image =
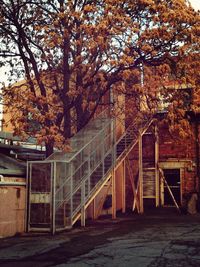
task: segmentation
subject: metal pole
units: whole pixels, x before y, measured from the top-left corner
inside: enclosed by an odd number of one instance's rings
[[[92,206],[93,216],[93,220],[97,219],[96,214],[97,214],[96,211],[96,198],[94,198],[93,201]]]
[[[112,140],[113,144],[112,153],[112,166],[114,166],[116,162],[116,156],[117,152],[116,149],[117,151],[116,140],[116,119],[112,119],[113,123],[112,124]]]
[[[139,147],[139,186],[140,202],[140,213],[143,213],[144,212],[143,199],[143,165],[142,148],[142,135],[140,130],[139,132],[139,143],[138,141]]]
[[[27,193],[26,197],[27,201],[26,206],[26,232],[29,232],[30,230],[30,204],[31,206],[30,200],[31,190],[31,186],[32,170],[32,163],[27,163],[27,182],[26,195]]]
[[[125,213],[126,207],[126,189],[125,191],[126,187],[126,167],[125,160],[123,160],[123,168],[122,183],[122,213]]]
[[[91,176],[90,163],[90,158],[91,152],[88,158],[88,197],[90,195],[91,187]]]
[[[160,204],[159,198],[160,194],[159,185],[160,187],[159,178],[159,171],[158,167],[159,159],[159,142],[158,129],[156,124],[155,129],[155,181],[156,197],[156,206],[157,208]]]
[[[115,171],[113,168],[112,175],[112,219],[116,219],[116,191],[115,176]]]
[[[85,227],[85,181],[84,181],[81,186],[81,226]]]
[[[101,144],[102,149],[101,147],[102,152],[101,150],[102,165],[102,179],[104,177],[105,171],[105,165],[104,167],[105,163],[104,165],[105,156],[104,145],[105,141],[108,142],[106,141],[108,140],[104,140],[105,135],[105,131],[103,131],[102,133]]]
[[[56,182],[55,184],[56,178],[56,162],[52,162],[54,163],[51,163],[51,185],[52,199],[51,197],[52,205],[52,214],[51,231],[54,236],[56,230],[55,223],[55,216],[56,218],[55,213],[56,213],[55,208],[55,188]]]
[[[72,227],[73,217],[73,180],[72,165],[73,163],[71,162],[69,167],[70,169],[70,217],[71,225]]]

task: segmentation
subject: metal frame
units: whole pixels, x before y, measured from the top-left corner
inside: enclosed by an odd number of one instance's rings
[[[51,201],[50,205],[51,215],[51,225],[49,230],[54,234],[57,231],[71,227],[78,219],[81,219],[81,224],[85,226],[85,211],[90,204],[108,181],[110,179],[112,179],[112,217],[116,219],[116,183],[115,172],[118,167],[123,163],[124,168],[123,173],[125,176],[125,159],[129,153],[138,141],[137,118],[126,130],[122,136],[116,141],[116,128],[117,130],[116,120],[112,118],[104,118],[105,114],[103,113],[89,124],[83,131],[78,133],[73,140],[71,138],[72,148],[80,141],[81,147],[76,151],[64,155],[57,152],[44,161],[32,161],[28,163],[30,170],[29,184],[27,193],[29,196],[29,204],[27,224],[27,231],[33,230],[30,226],[31,222],[30,221],[30,196],[32,191],[31,187],[31,183],[33,167],[36,164],[51,164],[51,174],[49,178],[51,183]],[[70,223],[67,226],[63,221],[63,226],[57,226],[55,223],[58,209],[62,209],[65,214],[65,205],[68,204],[70,208],[69,209],[68,218]],[[140,136],[143,134],[152,122],[148,117],[141,126]],[[123,211],[125,211],[125,178],[124,176],[122,185],[123,195]],[[58,164],[63,164],[65,172],[61,177],[57,171]],[[123,143],[123,149],[119,155],[117,156],[118,147]],[[102,172],[98,179],[98,172]],[[69,189],[65,195],[65,189]],[[140,211],[142,210],[142,206],[140,206]]]

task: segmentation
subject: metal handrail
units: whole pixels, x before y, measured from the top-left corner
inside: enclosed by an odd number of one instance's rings
[[[118,140],[116,140],[116,131],[117,127],[115,118],[109,118],[98,132],[80,149],[73,156],[67,160],[52,159],[43,161],[33,161],[29,163],[50,163],[54,162],[55,166],[59,163],[65,163],[64,168],[68,168],[68,163],[70,168],[70,173],[64,171],[65,175],[57,176],[54,173],[54,178],[59,177],[59,187],[55,193],[55,214],[64,203],[71,203],[71,206],[68,217],[72,222],[74,215],[78,214],[83,206],[81,205],[86,205],[88,200],[92,198],[97,187],[104,182],[113,167],[114,168],[125,155],[133,146],[137,140],[138,125],[137,118],[128,126]],[[152,118],[149,117],[144,119],[140,125],[142,130],[146,129],[150,125],[149,122]],[[79,198],[79,192],[78,195],[78,205],[73,206],[74,200],[73,198],[80,189],[82,195],[84,191],[84,198]],[[77,167],[75,164],[73,171],[72,168],[73,161],[79,154],[82,159]],[[117,147],[122,140],[122,148],[121,153],[117,155]],[[100,172],[96,178],[95,178],[94,174],[98,167]],[[88,148],[87,153],[80,154]],[[93,153],[94,155],[93,159],[90,158]],[[104,163],[107,163],[106,169]],[[105,144],[109,144],[107,148]],[[91,149],[93,144],[93,152]],[[82,187],[85,190],[82,192]],[[68,185],[70,189],[68,192]],[[105,161],[107,157],[108,161]],[[93,176],[94,180],[91,180]],[[108,143],[105,142],[106,139]]]
[[[100,130],[101,131],[96,134],[98,135],[96,135],[86,144],[71,157],[73,158],[69,158],[71,159],[66,161],[68,163],[71,161],[79,154],[87,147],[91,144],[94,139],[103,132],[106,126],[110,124],[110,122],[109,120],[107,124],[105,124],[104,128]]]
[[[102,161],[102,159],[96,164],[95,168],[92,169],[90,173],[83,178],[82,176],[80,180],[78,181],[80,182],[73,190],[72,195],[74,195],[81,187],[82,183],[88,180],[95,171],[100,165]],[[72,197],[69,192],[69,194],[66,197],[66,198],[61,201],[61,203],[55,208],[57,209],[65,202],[66,202]],[[75,170],[72,175],[76,173],[77,170],[81,168],[82,165],[86,163],[86,162],[90,160],[88,159],[92,156],[91,155],[90,153],[87,158],[84,162],[82,162],[78,169]],[[104,156],[103,161],[107,155],[112,152],[112,151],[114,147],[113,144],[110,149],[104,154]],[[62,189],[66,183],[66,180],[59,188],[56,192],[57,195]],[[112,135],[113,129],[111,131],[106,137],[107,138]],[[102,140],[102,142],[97,146],[100,147],[104,141],[105,140]],[[67,181],[69,181],[71,177],[71,176],[67,178]],[[93,153],[96,153],[94,152],[99,150],[97,148]]]
[[[79,154],[88,146],[89,146],[96,137],[102,133],[102,132],[105,128],[110,122],[111,119],[112,121],[112,118],[101,117],[104,119],[108,119],[108,121],[104,126],[104,128],[97,132],[97,134],[93,136],[89,142],[87,143],[72,156],[69,160],[65,160],[66,163],[69,163],[70,162]],[[101,116],[107,112],[108,112],[108,108],[104,110],[94,119],[100,119]],[[47,159],[44,161],[48,161],[48,157]]]
[[[98,149],[102,144],[103,142],[104,144],[104,140],[111,136],[112,132],[112,130],[109,134],[105,135],[105,139],[103,140],[102,141],[102,142],[97,145],[97,149],[96,149],[91,153],[88,155],[84,161],[82,161],[78,167],[79,168],[77,168],[73,171],[72,176],[80,169],[81,169],[82,166],[87,162],[88,162],[88,161],[91,156],[91,154],[95,154],[94,153],[99,150]],[[69,162],[57,160],[56,161],[57,162],[61,163],[62,162],[67,163]],[[60,186],[62,187],[65,183],[65,182]],[[67,177],[67,181],[69,178],[71,177]],[[51,162],[53,161],[55,162],[54,160],[51,160]],[[57,193],[59,189],[55,192]],[[103,154],[105,155],[108,153]],[[97,167],[99,164],[98,162]]]
[[[104,175],[100,180],[94,187],[90,192],[90,194],[85,198],[85,202],[84,205],[86,203],[93,193],[95,189],[100,182],[100,181],[103,182],[102,179],[107,176],[111,169],[114,167],[115,163],[115,162],[112,161],[112,163],[110,167]],[[112,151],[114,150],[115,155],[116,153],[116,148],[117,146],[123,138],[127,135],[128,131],[133,125],[131,124],[124,133],[111,148],[108,154],[113,152]],[[72,217],[73,216],[79,212],[81,208],[81,204],[80,203],[72,213]],[[81,183],[77,189],[76,190],[76,191],[81,188],[82,184],[92,175],[90,173],[85,179],[81,181]],[[151,118],[145,120],[145,124],[143,126],[144,129],[148,124],[150,119],[151,122]],[[129,146],[125,146],[124,151],[122,153],[130,146],[132,145],[127,145]],[[119,157],[120,158],[121,154]],[[74,195],[75,191],[73,194]],[[105,160],[105,157],[104,158]]]
[[[92,172],[82,179],[80,179],[80,183],[75,187],[72,193],[72,195],[70,195],[70,191],[67,195],[66,198],[61,201],[61,203],[55,208],[57,209],[65,202],[69,201],[70,197],[71,197],[81,188],[82,184],[88,180],[95,171],[100,165],[102,161],[100,161],[98,165],[94,168]],[[105,155],[104,160],[105,158],[105,157],[111,153],[113,149],[113,146]],[[112,164],[108,170],[104,175],[104,176],[111,170],[109,169],[113,167],[113,162]],[[59,189],[60,190],[63,188],[64,184],[56,191],[57,194]],[[71,179],[71,178],[70,176],[67,180],[67,181]],[[93,190],[93,189],[89,192],[91,193]]]
[[[104,160],[106,156],[106,154],[108,155],[110,153],[114,150],[115,155],[116,153],[116,148],[117,146],[121,141],[125,136],[126,138],[127,133],[129,133],[129,130],[133,128],[133,126],[135,130],[136,128],[134,127],[136,124],[137,123],[129,125],[129,126],[124,133],[111,148],[105,155],[104,153]],[[84,179],[80,179],[80,181],[79,185],[74,188],[72,195],[73,195],[81,188],[82,184],[83,183],[87,181],[91,176],[94,172],[97,167],[101,164],[102,160],[101,160],[91,172],[89,173],[88,174]],[[60,205],[66,201],[68,201],[70,198],[70,193],[66,198],[62,200]],[[123,152],[122,153],[130,146],[130,143],[127,147],[127,144],[125,144],[125,147]],[[86,158],[88,159],[84,161],[83,164],[88,161],[88,160],[91,155],[91,154]],[[112,164],[107,172],[113,167],[114,163],[113,161]],[[149,120],[148,121],[146,118],[144,128],[146,125],[146,124]],[[112,134],[112,132],[110,132],[110,134],[108,136]],[[58,188],[61,190],[62,187]],[[135,134],[135,138],[137,137]],[[99,147],[101,144],[100,142]],[[95,149],[94,153],[96,151]],[[121,156],[120,154],[119,158]],[[76,170],[77,172],[77,169]]]

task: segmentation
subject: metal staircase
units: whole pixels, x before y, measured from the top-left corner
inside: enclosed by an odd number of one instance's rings
[[[84,221],[85,211],[98,193],[110,178],[113,170],[117,168],[126,157],[138,141],[138,136],[145,132],[152,122],[152,117],[146,116],[138,125],[138,119],[137,117],[118,139],[116,138],[117,124],[115,119],[107,116],[106,114],[101,114],[70,140],[70,145],[73,151],[68,153],[60,152],[56,152],[44,161],[34,161],[28,162],[28,196],[27,231],[36,230],[47,230],[53,232],[69,228],[80,218]]]

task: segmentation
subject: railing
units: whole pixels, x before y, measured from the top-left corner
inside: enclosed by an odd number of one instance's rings
[[[29,169],[31,169],[29,174],[31,183],[30,190],[32,195],[42,193],[50,201],[47,209],[47,213],[52,209],[51,216],[47,221],[52,220],[52,223],[56,229],[64,228],[72,225],[73,219],[81,210],[82,207],[86,205],[87,201],[91,198],[99,183],[103,183],[106,178],[106,176],[119,160],[123,157],[138,138],[138,118],[135,119],[117,141],[116,138],[116,132],[118,125],[116,125],[116,120],[112,118],[105,118],[101,113],[100,117],[96,118],[85,130],[81,132],[72,140],[71,139],[73,152],[65,154],[57,152],[44,161],[32,162],[28,163]],[[45,173],[40,171],[40,163],[44,170],[44,164],[50,168],[45,174],[46,179],[50,187],[47,192],[42,188],[36,186],[33,191],[34,183],[32,177],[41,176]],[[141,129],[147,127],[149,123],[149,116],[142,121],[140,125]],[[37,166],[37,175],[33,175],[33,165]],[[80,143],[82,147],[76,147],[75,141]],[[31,198],[28,199],[31,206]],[[38,178],[35,181],[39,182]]]
[[[70,161],[63,162],[63,164],[68,164],[69,171],[67,176],[63,182],[55,192],[56,196],[56,210],[65,202],[67,202],[81,187],[83,183],[88,184],[88,189],[84,191],[86,191],[86,198],[92,189],[92,185],[90,179],[92,174],[98,166],[102,163],[106,156],[108,154],[112,151],[113,145],[112,138],[111,140],[113,129],[110,128],[112,120],[106,124],[104,128],[80,151],[73,156]],[[63,190],[64,186],[71,190],[65,190],[67,194],[63,195]],[[104,175],[104,173],[101,174]],[[82,162],[81,160],[82,157]]]
[[[118,161],[125,156],[124,155],[130,148],[131,147],[135,145],[138,140],[139,132],[141,131],[145,131],[145,129],[149,127],[153,120],[153,115],[149,114],[151,115],[146,114],[148,115],[144,115],[142,119],[137,117],[135,119],[126,129],[125,131],[116,142],[114,146],[116,147],[114,148],[117,152],[117,148],[123,140],[124,148],[121,154],[119,155],[118,156],[117,161]],[[131,143],[130,141],[131,139]]]
[[[69,217],[68,225],[71,225],[72,218],[80,209],[82,204],[89,198],[91,192],[96,185],[95,179],[92,180],[92,174],[99,167],[106,157],[113,150],[113,138],[114,136],[113,119],[109,118],[104,118],[102,112],[88,127],[78,134],[75,138],[71,140],[73,152],[65,154],[57,152],[44,161],[36,161],[28,163],[29,175],[30,190],[29,205],[29,210],[33,208],[31,206],[31,201],[39,207],[41,200],[38,200],[38,196],[44,196],[48,194],[49,203],[48,212],[51,208],[53,210],[52,219],[60,224],[66,224],[65,222],[59,223],[59,217]],[[44,169],[44,164],[51,169],[46,179],[50,185],[50,188],[47,193],[44,187],[40,188],[34,187],[34,181],[39,184],[44,172],[40,170]],[[80,143],[82,148],[76,147],[76,141]],[[104,176],[104,168],[102,168],[102,176]],[[33,174],[33,170],[37,172],[37,176]],[[42,207],[40,208],[44,211],[47,210]],[[39,225],[40,221],[36,221]],[[34,215],[30,218],[35,218]]]

